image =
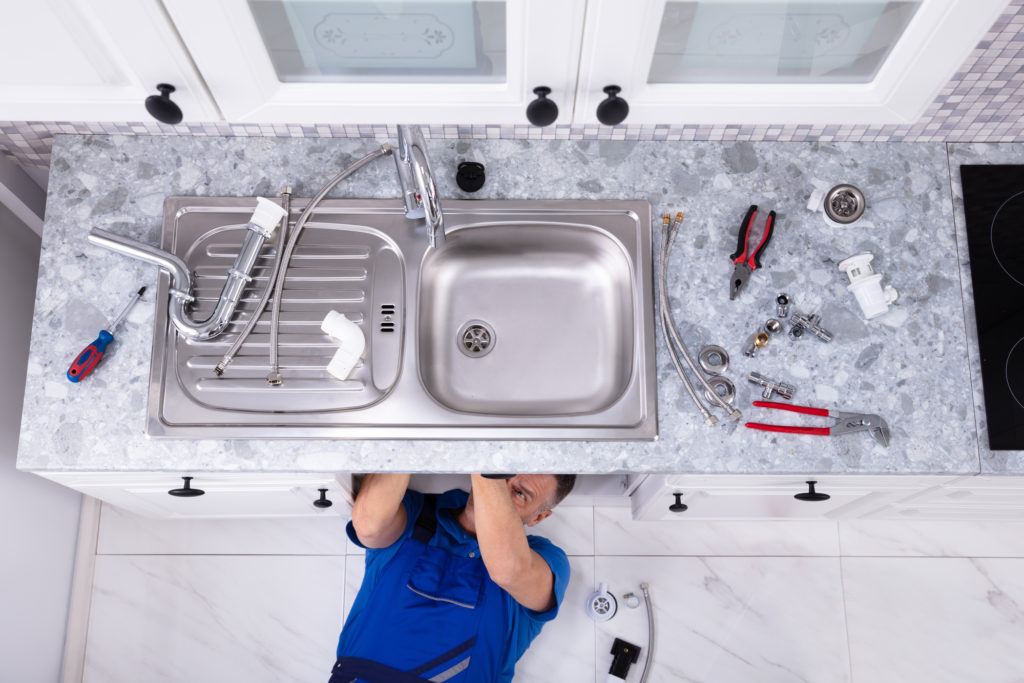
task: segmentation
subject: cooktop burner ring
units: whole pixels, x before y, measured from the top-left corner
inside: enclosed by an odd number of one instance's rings
[[[1024,287],[1024,283],[1012,274],[1010,272],[1003,263],[999,255],[999,251],[995,243],[995,238],[996,224],[1003,209],[1011,202],[1019,197],[1024,196],[1024,190],[1011,196],[1004,201],[995,212],[990,223],[989,236],[989,245],[994,258],[997,264],[1004,273],[1012,280],[1020,286]]]
[[[1012,346],[1007,354],[1006,360],[1004,366],[1004,376],[1006,384],[1011,396],[1020,407],[1024,409],[1024,402],[1015,390],[1011,380],[1011,360],[1013,362],[1014,354],[1024,341],[1024,336]],[[1024,367],[1024,358],[1017,362]],[[1021,353],[1024,354],[1024,347],[1021,347]],[[1016,376],[1021,376],[1018,372]]]

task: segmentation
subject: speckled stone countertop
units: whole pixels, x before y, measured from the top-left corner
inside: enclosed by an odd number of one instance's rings
[[[864,434],[827,438],[759,433],[732,423],[706,428],[688,401],[658,338],[659,438],[656,442],[530,442],[242,440],[230,441],[154,440],[143,434],[154,307],[151,299],[134,310],[100,372],[78,387],[62,377],[68,363],[135,286],[156,283],[156,269],[88,245],[85,233],[94,225],[158,244],[164,197],[172,195],[236,196],[273,195],[288,182],[299,196],[309,196],[332,174],[376,143],[367,139],[265,139],[188,137],[60,136],[54,146],[18,466],[30,470],[309,471],[466,471],[750,473],[977,473],[980,467],[964,305],[956,267],[965,257],[958,253],[946,149],[943,144],[681,143],[668,142],[440,140],[428,143],[444,197],[465,197],[453,184],[456,162],[467,158],[485,162],[489,180],[479,195],[490,198],[646,198],[658,214],[683,210],[688,214],[670,265],[670,297],[684,336],[694,351],[707,342],[726,346],[734,359],[730,371],[746,418],[791,423],[796,416],[750,408],[760,391],[742,379],[750,369],[797,384],[796,402],[880,413],[892,427],[892,445],[883,449]],[[775,238],[738,301],[728,301],[729,261],[741,217],[750,203],[779,212]],[[794,297],[797,311],[819,311],[836,341],[775,339],[753,360],[740,351],[748,335],[774,313],[774,296],[782,290]],[[901,294],[886,318],[864,322],[837,262],[864,249],[875,253],[877,269]],[[832,228],[805,206],[813,188],[849,181],[864,189],[870,207],[854,227]],[[345,197],[399,197],[393,164],[388,160],[364,170],[331,196]]]

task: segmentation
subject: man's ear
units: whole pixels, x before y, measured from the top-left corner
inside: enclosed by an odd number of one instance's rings
[[[552,514],[552,510],[543,510],[535,515],[527,524],[528,527],[532,527],[547,518]]]

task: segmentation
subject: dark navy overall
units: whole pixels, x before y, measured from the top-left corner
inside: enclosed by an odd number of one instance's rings
[[[361,610],[346,622],[330,683],[422,683],[426,681],[458,683],[490,683],[511,678],[502,676],[502,662],[494,655],[518,648],[516,659],[555,612],[528,619],[519,613],[534,614],[517,605],[488,575],[474,538],[464,546],[440,547],[436,538],[438,497],[410,492],[423,502],[411,530],[388,561],[387,569],[375,575],[373,584],[360,589],[370,591]],[[568,577],[568,565],[563,552],[543,539],[529,538],[542,541],[565,561],[563,570],[557,559],[549,560],[556,577],[556,601],[560,603]],[[451,516],[441,518],[447,530],[464,533]],[[442,495],[442,505],[452,503],[452,494],[466,494],[456,491]],[[518,632],[518,640],[510,631],[510,622]]]

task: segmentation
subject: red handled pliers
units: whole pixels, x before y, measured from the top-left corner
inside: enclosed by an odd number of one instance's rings
[[[760,259],[772,236],[776,217],[775,211],[770,211],[765,222],[763,234],[760,241],[751,252],[749,244],[750,237],[758,209],[758,205],[751,205],[742,221],[739,231],[737,250],[729,256],[734,265],[730,286],[730,299],[734,300],[752,272],[761,266]]]
[[[835,436],[858,432],[867,431],[874,440],[886,448],[890,442],[890,430],[886,420],[875,414],[844,412],[826,409],[765,401],[754,401],[753,406],[818,416],[835,418],[837,422],[827,427],[812,427],[780,425],[751,422],[746,423],[746,428],[784,433],[826,436]]]

